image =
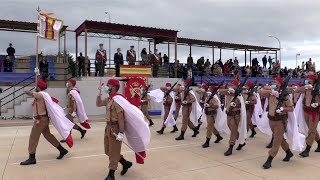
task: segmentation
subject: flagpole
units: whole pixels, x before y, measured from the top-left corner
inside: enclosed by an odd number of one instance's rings
[[[39,5],[37,9],[38,15],[38,30],[37,34],[36,47],[36,60],[35,73],[36,79],[35,77],[35,81],[37,84],[39,77],[38,77],[39,75],[39,40],[40,24],[40,16],[39,18],[40,10],[41,12]]]

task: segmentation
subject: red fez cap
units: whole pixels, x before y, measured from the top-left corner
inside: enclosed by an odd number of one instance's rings
[[[304,85],[300,82],[299,82],[295,84],[297,85],[295,86],[301,87]]]
[[[190,81],[191,80],[187,79],[185,80],[184,81],[184,82],[186,85],[190,83]]]
[[[43,90],[47,89],[47,83],[45,81],[39,80],[37,83],[37,87],[41,88]]]
[[[181,86],[181,84],[177,84],[177,86]]]
[[[235,81],[231,81],[229,84],[229,85],[238,86],[239,84],[239,82],[234,80]]]
[[[250,81],[248,81],[245,85],[245,86],[250,88],[251,87],[255,84],[254,83]]]
[[[119,80],[115,79],[109,79],[107,83],[107,85],[115,86],[120,87],[120,83]]]
[[[308,75],[307,78],[308,79],[315,81],[317,80],[317,75]]]
[[[204,89],[208,89],[208,87],[204,82],[201,87]]]
[[[211,85],[210,88],[210,90],[213,90],[217,88],[217,86],[213,85]]]
[[[166,83],[166,87],[171,87],[171,83]]]
[[[283,81],[284,80],[280,77],[276,77],[275,79],[274,77],[274,81],[276,81],[280,83],[281,85]]]
[[[74,87],[76,84],[76,80],[72,79],[70,79],[69,81]]]

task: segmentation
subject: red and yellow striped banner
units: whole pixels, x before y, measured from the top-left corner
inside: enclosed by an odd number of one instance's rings
[[[151,77],[152,72],[151,67],[152,66],[147,66],[131,65],[121,65],[120,68],[120,76],[123,77]]]
[[[39,37],[46,39],[52,40],[56,40],[60,31],[62,27],[62,21],[43,13],[40,13],[39,16]]]

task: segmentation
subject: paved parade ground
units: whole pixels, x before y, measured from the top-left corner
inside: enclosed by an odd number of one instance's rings
[[[171,128],[167,128],[164,135],[157,135],[155,131],[160,129],[161,120],[157,118],[155,125],[151,128],[152,138],[147,154],[145,165],[134,164],[134,165],[125,176],[120,176],[121,164],[116,172],[116,180],[144,180],[148,179],[163,180],[198,180],[227,179],[238,180],[242,179],[247,180],[264,179],[277,180],[287,180],[299,179],[308,180],[320,178],[320,153],[314,153],[315,145],[310,155],[310,157],[303,159],[298,156],[298,152],[294,152],[295,155],[290,162],[283,162],[284,152],[280,150],[278,156],[274,159],[272,168],[268,170],[262,169],[262,164],[266,161],[268,151],[265,147],[271,138],[258,132],[256,138],[247,138],[247,145],[240,152],[235,150],[232,156],[226,157],[222,154],[228,149],[228,137],[224,134],[224,140],[218,144],[211,143],[209,148],[203,149],[201,146],[205,140],[205,127],[201,127],[201,132],[199,136],[195,138],[191,138],[192,132],[188,130],[183,141],[176,141],[175,139],[180,133],[170,134]],[[19,163],[28,157],[27,151],[29,134],[32,126],[0,127],[0,166],[1,180],[103,180],[106,176],[108,172],[108,159],[103,150],[103,138],[105,123],[101,122],[93,122],[91,131],[90,129],[85,138],[81,140],[78,132],[73,132],[75,144],[73,148],[69,150],[69,154],[62,160],[55,159],[59,152],[54,148],[41,136],[37,152],[37,164],[29,166],[20,166]],[[122,154],[130,161],[135,161],[134,154],[123,143]],[[55,129],[50,125],[52,133],[57,137],[59,137]],[[66,147],[66,143],[62,146]]]

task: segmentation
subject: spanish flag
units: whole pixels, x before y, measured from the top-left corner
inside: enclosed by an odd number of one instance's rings
[[[63,25],[63,23],[62,21],[48,15],[44,13],[40,13],[39,15],[38,28],[38,36],[41,38],[52,40],[56,40],[58,36]]]

